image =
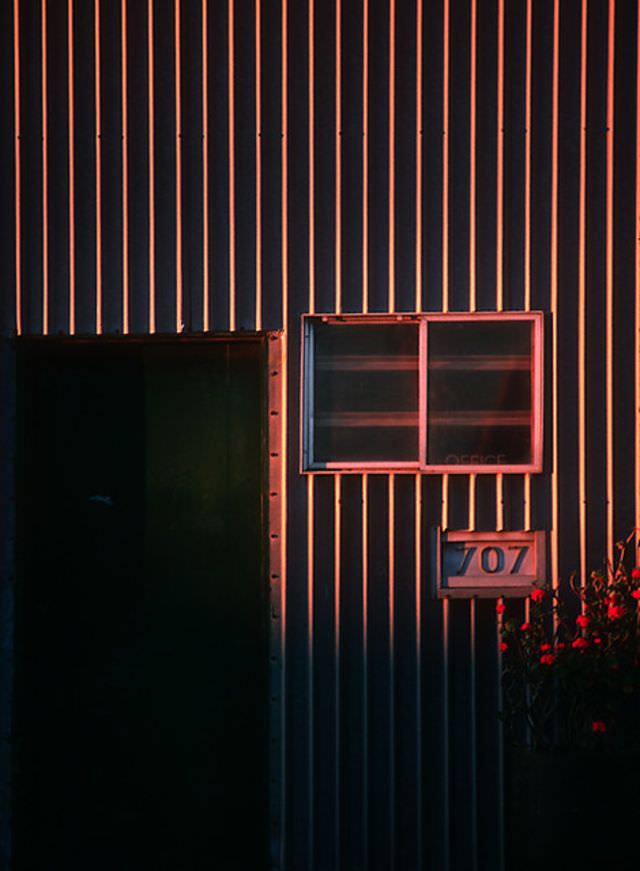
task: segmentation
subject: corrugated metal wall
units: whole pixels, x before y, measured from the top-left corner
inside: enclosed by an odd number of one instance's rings
[[[640,523],[640,308],[637,144],[638,14],[635,0],[131,0],[8,0],[0,5],[0,198],[1,325],[3,335],[286,330],[288,349],[288,545],[281,614],[286,655],[282,807],[274,806],[274,863],[293,869],[499,869],[501,865],[501,774],[494,602],[434,602],[427,594],[430,526],[548,529],[552,578],[598,563],[617,537]],[[300,316],[301,312],[543,309],[547,314],[545,474],[537,476],[298,475]],[[5,585],[4,650],[10,649],[10,596]],[[3,492],[11,494],[8,462]],[[10,728],[4,714],[3,747]]]

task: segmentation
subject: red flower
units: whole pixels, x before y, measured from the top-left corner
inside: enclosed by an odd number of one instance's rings
[[[631,593],[632,597],[636,599],[636,600],[640,600],[640,589],[636,589]]]
[[[611,598],[607,596],[603,599],[603,604],[608,606],[611,602]]]
[[[544,665],[550,666],[554,663],[556,658],[554,654],[550,653],[546,653],[540,657],[540,663]]]
[[[631,572],[631,578],[634,580],[640,580],[640,567],[635,567]]]
[[[540,645],[540,651],[544,653],[545,652],[547,652],[551,650],[551,645],[547,643],[545,643]]]
[[[533,602],[540,603],[543,599],[546,593],[542,589],[537,588],[532,591],[531,595],[531,599]]]
[[[606,724],[603,721],[597,720],[592,722],[592,731],[595,733],[600,733],[604,734],[607,730]]]
[[[565,646],[566,645],[562,642],[559,642],[557,645],[557,650],[563,650]]]
[[[499,602],[496,606],[496,614],[501,615],[505,612],[506,608],[506,607],[503,603]]]
[[[524,622],[521,626],[520,628],[522,632],[526,632],[531,630],[531,624],[527,622]]]
[[[590,622],[590,618],[585,615],[579,615],[576,619],[576,623],[579,627],[584,628],[588,626]]]
[[[589,642],[585,639],[581,637],[575,639],[572,643],[572,648],[581,650],[582,651],[589,647]]]
[[[594,637],[593,640],[594,644],[598,645],[601,644],[602,640],[600,637]]]
[[[607,613],[610,619],[618,619],[623,616],[626,611],[625,607],[621,605],[609,605]]]
[[[501,652],[506,652],[504,651],[508,650],[508,644],[504,642],[501,642],[499,646],[499,648]]]

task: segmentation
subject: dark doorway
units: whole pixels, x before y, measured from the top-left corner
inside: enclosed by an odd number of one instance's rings
[[[264,344],[256,339],[196,341],[22,341],[18,349],[18,514],[14,806],[14,857],[18,871],[140,871],[259,870],[267,867],[268,722],[267,657],[268,605],[263,572]]]

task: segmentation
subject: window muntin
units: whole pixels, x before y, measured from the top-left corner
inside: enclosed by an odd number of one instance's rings
[[[304,317],[302,471],[385,469],[466,472],[533,472],[542,470],[542,313],[536,312],[317,316]]]

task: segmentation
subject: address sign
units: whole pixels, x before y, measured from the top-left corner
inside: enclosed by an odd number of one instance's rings
[[[542,584],[545,579],[545,537],[543,531],[475,532],[459,530],[443,532],[439,528],[434,531],[434,561],[433,572],[438,596],[469,597],[526,596],[534,584]]]

